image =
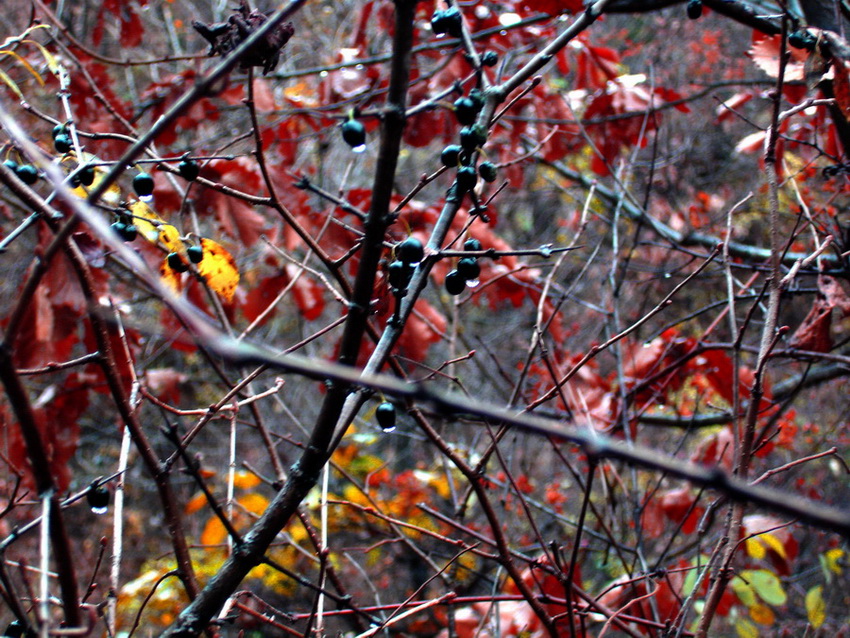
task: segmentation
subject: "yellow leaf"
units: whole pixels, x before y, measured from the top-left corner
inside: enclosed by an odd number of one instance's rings
[[[86,199],[90,191],[98,186],[104,179],[108,171],[104,166],[96,165],[94,169],[95,176],[92,184],[87,187],[82,185],[78,186],[71,191],[73,194],[81,199]],[[117,184],[112,183],[102,197],[101,200],[106,206],[116,206],[120,203],[121,197],[121,191]],[[96,157],[91,154],[84,158],[84,163],[91,161],[97,161]]]
[[[246,470],[240,470],[234,473],[234,486],[243,489],[249,489],[255,487],[260,484],[261,480],[257,475]]]
[[[842,575],[842,564],[846,554],[845,550],[841,548],[835,548],[827,551],[824,556],[825,556],[827,568],[832,572],[838,575]]]
[[[758,537],[746,538],[745,545],[746,551],[749,556],[755,559],[761,559],[765,557],[766,553],[766,549]]]
[[[231,302],[240,278],[239,272],[234,259],[230,253],[215,241],[202,237],[201,244],[203,251],[202,259],[198,265],[198,272],[204,279],[209,287],[226,301]]]
[[[787,560],[787,554],[784,546],[780,540],[773,534],[768,532],[761,535],[759,538],[782,558]]]
[[[4,71],[0,70],[0,79],[21,99],[23,99],[23,95],[17,85]]]
[[[60,67],[55,57],[42,45],[38,42],[33,40],[25,40],[25,42],[31,43],[39,49],[47,64],[48,68],[52,74],[57,75]],[[47,26],[46,24],[41,26]]]
[[[749,608],[751,618],[757,623],[766,626],[772,626],[775,622],[775,615],[771,608],[762,604],[757,604]]]
[[[809,590],[806,594],[805,599],[805,603],[808,619],[813,628],[818,629],[824,622],[826,618],[826,603],[823,597],[823,585],[818,585]]]
[[[44,86],[45,82],[41,76],[32,66],[28,61],[13,51],[9,50],[0,50],[0,54],[5,54],[16,59],[19,62],[35,77],[38,82],[40,86]]]
[[[185,249],[184,244],[176,227],[168,223],[155,212],[152,208],[142,201],[137,200],[129,204],[129,208],[134,218],[134,223],[143,237],[152,243],[160,242],[170,252],[180,252]]]

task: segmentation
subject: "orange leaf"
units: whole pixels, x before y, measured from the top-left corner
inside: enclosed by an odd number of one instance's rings
[[[215,241],[203,237],[200,242],[203,249],[203,258],[198,265],[199,274],[204,278],[208,286],[226,301],[231,302],[240,278],[239,272],[234,259],[230,253]]]
[[[208,520],[200,537],[200,543],[203,545],[219,545],[223,543],[227,537],[227,532],[219,517],[213,516]]]

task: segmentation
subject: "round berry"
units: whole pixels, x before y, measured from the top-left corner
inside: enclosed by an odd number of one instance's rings
[[[8,160],[4,160],[3,164],[10,170],[16,173],[17,173],[18,167],[19,165],[14,161],[10,159],[6,159]]]
[[[3,635],[4,637],[9,638],[20,638],[24,635],[25,629],[22,623],[17,620],[13,620],[7,627]]]
[[[189,259],[192,263],[197,264],[201,262],[204,257],[203,246],[194,245],[187,248],[187,255]]]
[[[64,153],[68,153],[72,149],[73,145],[72,141],[69,135],[63,133],[58,135],[54,139],[54,146],[57,152]]]
[[[174,272],[179,273],[183,273],[188,271],[188,266],[183,260],[179,253],[175,252],[170,252],[167,257],[167,264]]]
[[[452,144],[445,147],[441,153],[440,159],[443,165],[449,168],[456,168],[460,162],[460,157],[463,150],[461,146]]]
[[[376,409],[375,415],[379,425],[384,430],[393,430],[396,426],[396,410],[394,405],[389,402],[382,402]]]
[[[459,260],[457,266],[456,270],[461,277],[466,281],[475,280],[480,276],[480,266],[477,259],[473,257],[464,257]]]
[[[471,166],[464,166],[458,169],[456,179],[458,191],[459,194],[463,194],[473,190],[477,182],[477,174],[475,168]]]
[[[103,486],[99,486],[93,487],[86,493],[86,498],[88,503],[91,508],[100,510],[105,508],[109,505],[110,497],[108,489]]]
[[[488,161],[485,161],[480,163],[478,168],[478,172],[482,179],[487,182],[494,182],[497,177],[497,171],[496,167],[493,163]]]
[[[395,289],[400,291],[406,289],[409,283],[413,270],[410,265],[399,260],[397,260],[390,263],[388,269],[388,279],[391,286]]]
[[[474,238],[470,238],[465,241],[463,246],[465,251],[479,251],[483,250],[482,244],[479,240]]]
[[[66,124],[57,124],[52,131],[52,136],[54,139],[60,135],[67,135],[68,131]]]
[[[460,132],[460,140],[463,151],[472,152],[485,143],[487,138],[487,134],[485,129],[478,125],[468,127],[464,127]]]
[[[355,148],[363,146],[366,140],[366,132],[365,127],[361,122],[351,119],[344,122],[341,127],[343,139],[350,147]]]
[[[456,296],[462,293],[466,286],[466,279],[463,278],[457,270],[453,270],[448,273],[445,279],[445,287],[447,292],[451,295]]]
[[[154,187],[154,181],[151,175],[146,172],[141,172],[133,178],[132,186],[135,192],[139,197],[148,197],[153,193]]]
[[[480,57],[481,62],[483,66],[493,67],[497,64],[499,59],[497,53],[493,51],[485,51]]]
[[[34,185],[38,179],[38,171],[32,164],[25,164],[19,166],[16,171],[18,178],[27,185]]]
[[[815,48],[817,41],[815,37],[805,29],[799,29],[792,32],[788,37],[788,43],[795,48],[811,51]]]
[[[200,169],[199,165],[193,160],[187,159],[181,161],[178,165],[179,174],[186,180],[190,182],[196,180],[199,175]]]
[[[432,29],[437,36],[444,33],[454,37],[461,37],[462,33],[462,17],[459,11],[456,7],[449,7],[448,9],[435,11],[432,17],[431,22]]]
[[[95,176],[95,169],[93,166],[85,165],[77,174],[77,178],[82,185],[89,186],[94,182]]]
[[[695,20],[701,17],[703,10],[702,0],[689,0],[686,8],[688,19]]]
[[[412,236],[399,243],[396,247],[396,255],[400,261],[406,264],[415,264],[421,262],[424,256],[424,248],[422,242],[418,239]]]
[[[459,97],[454,103],[454,111],[457,119],[460,124],[467,126],[473,125],[480,110],[480,106],[474,100],[469,97]]]
[[[123,233],[121,234],[122,238],[126,242],[131,242],[135,240],[138,235],[138,230],[136,225],[131,223],[127,223]]]

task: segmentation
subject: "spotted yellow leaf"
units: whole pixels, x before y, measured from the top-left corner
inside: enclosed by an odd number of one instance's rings
[[[160,243],[171,252],[180,252],[184,250],[185,246],[176,227],[162,219],[153,209],[144,202],[138,200],[129,204],[129,208],[134,218],[134,222],[141,235],[151,243]]]
[[[199,274],[203,277],[209,287],[226,301],[231,302],[240,278],[239,272],[233,256],[217,242],[206,238],[201,238],[201,245],[203,252],[203,257],[197,266]]]

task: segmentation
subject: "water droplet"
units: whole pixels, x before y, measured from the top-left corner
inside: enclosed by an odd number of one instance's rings
[[[651,342],[649,341],[645,342],[644,342],[642,347],[644,348],[648,348],[651,347]]]
[[[328,72],[326,71],[321,71],[320,73],[320,77],[324,78],[328,76]]]
[[[364,65],[362,64],[358,64],[353,67],[357,70],[362,70],[364,69]]]
[[[466,280],[466,286],[470,288],[474,288],[480,285],[480,281],[481,280],[477,279]]]
[[[663,276],[664,276],[665,279],[668,279],[672,277],[672,274],[668,272],[665,272]]]
[[[108,507],[104,506],[105,507],[92,507],[91,510],[93,514],[100,515],[104,514],[108,511]]]
[[[366,148],[366,144],[362,144],[360,145],[352,148],[353,152],[356,153],[360,153],[364,152]]]
[[[143,202],[147,203],[153,200],[153,196],[151,195],[143,195],[145,196],[140,196],[139,199]]]
[[[382,431],[385,433],[391,433],[395,431],[396,430],[396,426],[391,426],[393,427],[386,428],[382,428]]]

